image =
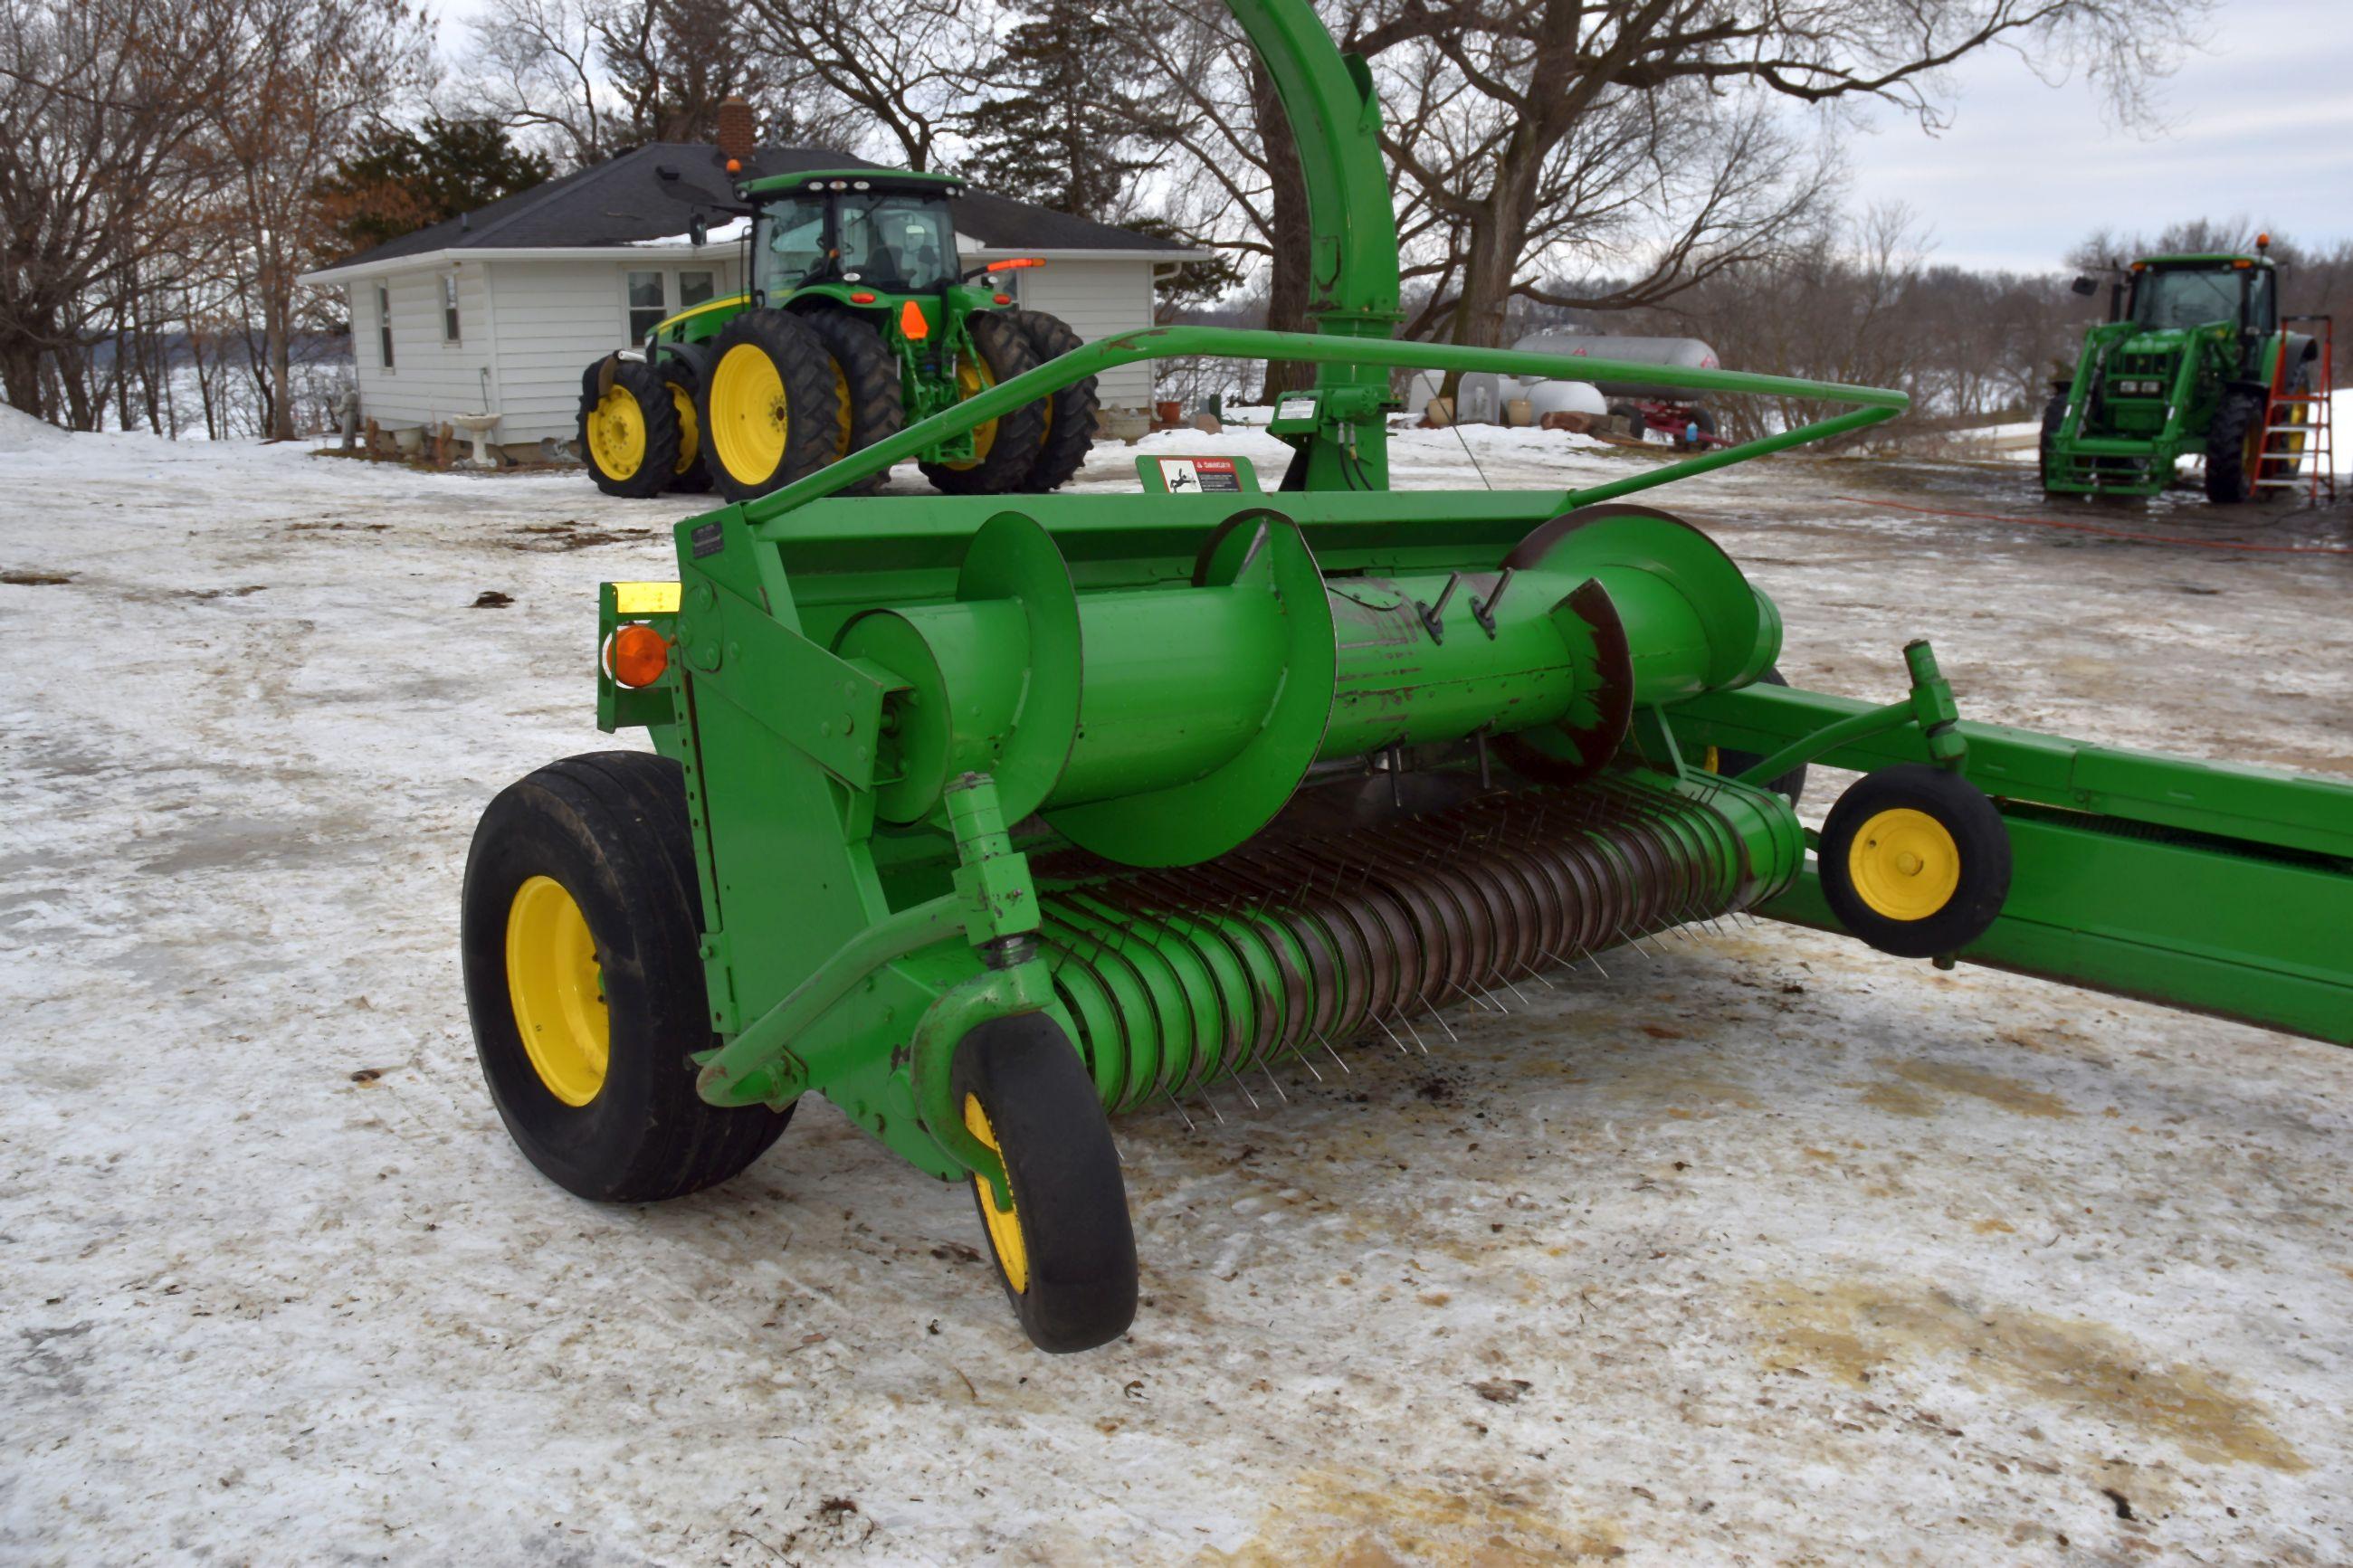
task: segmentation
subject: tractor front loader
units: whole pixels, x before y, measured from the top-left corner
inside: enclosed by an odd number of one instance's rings
[[[2236,503],[2298,485],[2310,443],[2327,441],[2329,370],[2324,337],[2293,328],[2326,319],[2280,317],[2277,274],[2265,236],[2253,255],[2165,255],[2137,259],[2110,288],[2110,321],[2089,331],[2073,376],[2054,381],[2042,422],[2041,465],[2044,489],[2051,494],[2152,496],[2171,484],[2180,457],[2202,457],[2206,494],[2213,502]],[[2079,277],[2076,292],[2096,292],[2094,280]]]
[[[1433,1037],[1446,1015],[1607,965],[1619,945],[1739,911],[1829,928],[1904,957],[1986,963],[2353,1044],[2353,786],[2143,755],[1968,722],[1927,643],[1888,651],[1889,700],[1875,707],[1779,684],[1780,613],[1702,531],[1629,497],[1673,480],[1898,416],[1903,394],[1754,375],[1392,341],[1399,269],[1369,75],[1334,47],[1305,0],[1229,0],[1281,92],[1302,156],[1316,237],[1314,334],[1166,327],[1095,342],[997,383],[778,490],[680,523],[677,581],[603,586],[599,725],[645,728],[654,751],[594,752],[538,769],[491,802],[472,841],[460,921],[469,1010],[491,1098],[529,1160],[575,1194],[635,1203],[714,1186],[761,1155],[815,1092],[923,1173],[969,1186],[999,1285],[1037,1347],[1078,1352],[1125,1332],[1137,1309],[1137,1251],[1108,1117]],[[1312,362],[1317,381],[1276,411],[1295,458],[1280,490],[1233,462],[1221,491],[1193,481],[1121,495],[842,499],[865,480],[1116,364],[1175,353]],[[1580,490],[1393,492],[1387,486],[1385,398],[1392,368],[1658,380],[1689,392],[1845,403],[1848,413]],[[1863,772],[1812,833],[1790,799],[1814,760]]]
[[[1050,313],[1017,308],[997,275],[1044,265],[1033,257],[965,268],[956,249],[950,201],[964,189],[953,176],[859,168],[749,179],[735,189],[750,227],[743,263],[747,292],[702,305],[657,324],[644,344],[604,356],[583,374],[580,447],[594,480],[608,493],[630,497],[713,489],[733,500],[762,496],[1081,345],[1075,331]],[[936,489],[958,495],[1051,491],[1078,471],[1092,444],[1097,405],[1093,380],[1086,377],[970,427],[958,427],[911,455]],[[850,493],[871,493],[888,476],[871,472]]]

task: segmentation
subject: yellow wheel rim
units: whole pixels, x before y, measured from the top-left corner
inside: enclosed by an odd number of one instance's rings
[[[511,999],[520,1036],[530,1061],[547,1089],[566,1105],[583,1106],[595,1098],[606,1079],[609,1058],[609,1019],[592,935],[577,903],[561,884],[545,876],[533,876],[516,891],[506,924],[505,956]]]
[[[1960,850],[1948,830],[1932,816],[1912,808],[1891,808],[1872,816],[1856,834],[1848,852],[1849,879],[1870,910],[1891,921],[1912,921],[1929,918],[1946,906],[1957,888],[1961,868]]]
[[[1714,744],[1709,744],[1704,751],[1702,767],[1706,773],[1714,774],[1721,773],[1721,755],[1719,748]]]
[[[837,456],[848,456],[851,449],[853,421],[852,399],[847,378],[837,362],[834,372],[837,397],[837,420],[838,424]]]
[[[976,354],[959,359],[956,371],[959,401],[969,399],[995,384],[993,375]],[[993,418],[974,428],[973,432],[974,456],[970,460],[945,463],[945,467],[960,470],[976,467],[987,459],[993,447],[999,422]]]
[[[975,1182],[989,1240],[1013,1292],[1025,1295],[1029,1278],[1026,1247],[1018,1217],[1013,1206],[998,1207],[989,1185],[976,1175]],[[985,1110],[976,1096],[965,1095],[963,1114],[967,1130],[1002,1159],[1002,1152]]]
[[[738,343],[725,353],[713,372],[710,401],[711,428],[706,434],[718,460],[736,481],[753,485],[768,479],[783,463],[789,433],[789,411],[782,375],[766,352],[754,343]]]
[[[699,455],[700,433],[693,401],[679,385],[672,382],[670,391],[681,430],[680,453],[674,470],[677,474],[685,474],[693,468]]]
[[[601,472],[616,481],[632,478],[643,463],[647,446],[645,419],[633,394],[617,383],[604,394],[587,420],[589,454]]]

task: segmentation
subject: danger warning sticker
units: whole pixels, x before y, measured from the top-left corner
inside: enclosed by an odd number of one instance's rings
[[[1220,458],[1162,458],[1157,459],[1163,484],[1169,494],[1239,492],[1242,488],[1234,459]]]

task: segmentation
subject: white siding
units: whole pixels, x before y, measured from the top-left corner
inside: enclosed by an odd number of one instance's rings
[[[445,342],[442,285],[445,268],[425,268],[353,284],[354,350],[364,418],[375,418],[385,429],[433,424],[452,415],[481,412],[496,390],[484,374],[492,367],[492,334],[481,263],[467,263],[458,270],[461,341]],[[380,363],[376,284],[389,289],[395,363],[388,370]]]
[[[1046,311],[1065,320],[1082,339],[1089,342],[1152,325],[1152,264],[1148,258],[1133,260],[1052,260],[1044,268],[1018,272],[1018,299],[1024,308]],[[1143,408],[1150,405],[1153,382],[1151,363],[1145,362],[1107,370],[1099,377],[1098,394],[1104,407]]]
[[[462,341],[444,342],[440,288],[445,267],[424,267],[349,284],[363,415],[387,428],[437,425],[455,415],[494,409],[503,416],[491,439],[515,445],[575,436],[581,374],[598,356],[628,344],[627,272],[658,268],[665,273],[667,308],[679,309],[679,271],[712,269],[720,297],[735,292],[734,250],[714,246],[707,258],[651,257],[644,260],[562,257],[462,261],[459,268]],[[1088,342],[1151,324],[1151,261],[1139,259],[1066,259],[1016,275],[1022,304],[1058,315]],[[1151,366],[1144,363],[1104,372],[1099,388],[1105,406],[1142,408],[1151,400]],[[375,305],[378,280],[390,288],[396,362],[388,372],[378,363]]]

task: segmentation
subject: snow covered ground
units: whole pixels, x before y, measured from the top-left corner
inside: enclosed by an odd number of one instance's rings
[[[1144,1261],[1145,1305],[1130,1340],[1077,1359],[1030,1353],[982,1263],[967,1196],[916,1177],[817,1105],[737,1184],[661,1208],[591,1207],[534,1176],[508,1142],[478,1082],[457,981],[457,883],[475,814],[512,776],[590,747],[594,584],[667,574],[675,503],[607,501],[579,478],[435,476],[264,447],[32,434],[0,417],[0,1562],[1421,1563],[1425,1562],[2333,1563],[2353,1558],[2352,1058],[2316,1044],[1978,971],[1947,974],[1771,926],[1666,943],[1504,1016],[1462,1016],[1428,1058],[1368,1047],[1272,1085],[1119,1124]],[[1931,632],[1971,716],[2353,777],[2353,556],[2204,546],[2353,546],[2348,510],[2216,512],[2193,499],[2056,512],[2009,467],[1776,461],[1693,482],[1671,502],[1713,530],[1783,605],[1793,681],[1883,699],[1901,691],[1901,642]],[[1563,484],[1643,462],[1526,431],[1401,436],[1404,482],[1496,484]],[[2068,516],[2198,542],[2172,548],[1936,513]],[[1156,437],[1145,448],[1278,455],[1263,435]],[[1134,452],[1102,447],[1085,482],[1132,485]]]

